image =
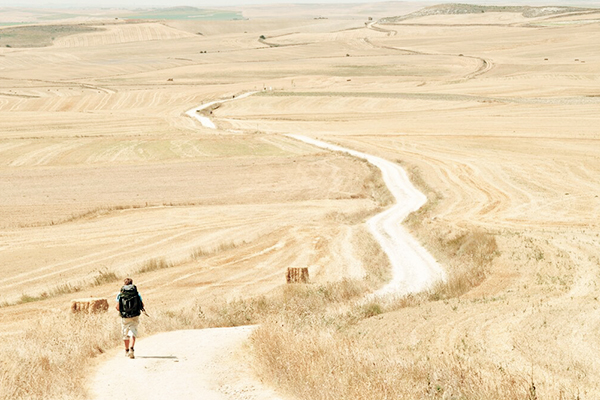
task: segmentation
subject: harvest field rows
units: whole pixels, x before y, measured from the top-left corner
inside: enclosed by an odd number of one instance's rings
[[[407,220],[406,227],[434,255],[451,279],[474,267],[477,275],[462,292],[414,302],[347,325],[328,321],[326,337],[355,345],[365,357],[431,371],[431,382],[421,384],[425,374],[404,377],[396,398],[440,398],[461,392],[468,399],[486,393],[496,400],[509,380],[535,398],[593,399],[600,389],[600,363],[594,355],[600,351],[598,296],[600,281],[600,72],[600,13],[593,11],[526,17],[517,12],[425,16],[386,23],[347,17],[341,9],[337,18],[272,19],[235,21],[116,21],[112,18],[84,24],[95,31],[57,37],[49,47],[0,47],[0,361],[17,338],[35,336],[39,318],[61,318],[73,297],[100,296],[112,299],[122,277],[133,275],[150,310],[167,313],[223,300],[247,299],[280,291],[288,266],[308,266],[314,285],[366,276],[377,253],[363,223],[391,201],[377,169],[361,160],[305,144],[284,135],[298,133],[400,163],[429,199],[428,205]],[[297,398],[318,398],[272,365],[257,367],[266,381]],[[12,364],[0,372],[0,398],[45,398],[27,391],[13,374],[20,366]],[[206,129],[184,112],[217,99],[232,99],[207,111],[218,129]],[[391,17],[416,10],[388,3],[377,11]],[[67,396],[85,398],[81,380]],[[443,372],[456,369],[468,378],[462,383]],[[274,324],[271,338],[292,327]],[[332,8],[312,6],[315,17]],[[239,94],[258,90],[258,94],[238,99]],[[19,353],[25,364],[39,362]]]

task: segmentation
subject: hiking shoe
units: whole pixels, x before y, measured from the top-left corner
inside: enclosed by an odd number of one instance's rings
[[[130,359],[134,359],[135,358],[134,354],[134,350],[132,349],[130,349],[129,353],[129,357]]]
[[[126,350],[125,351],[125,357],[129,357],[129,349],[128,349]]]

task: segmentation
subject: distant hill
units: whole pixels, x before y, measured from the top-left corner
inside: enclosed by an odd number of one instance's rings
[[[394,23],[406,20],[428,16],[437,15],[476,14],[490,12],[520,13],[527,18],[541,17],[568,13],[577,12],[593,11],[598,9],[576,7],[560,6],[540,6],[536,7],[528,6],[489,6],[455,3],[443,4],[427,7],[415,12],[406,15],[386,18],[379,21],[382,23]]]
[[[145,10],[137,12],[132,12],[123,16],[123,18],[134,19],[174,20],[227,20],[244,19],[242,14],[236,11],[212,9],[202,9],[191,7],[182,6],[182,7],[161,8]]]
[[[110,19],[130,19],[167,20],[216,21],[245,19],[241,11],[229,9],[210,9],[191,7],[182,7],[131,9],[121,8],[87,9],[81,8],[57,9],[16,8],[4,7],[0,3],[0,26],[43,23],[80,23]]]

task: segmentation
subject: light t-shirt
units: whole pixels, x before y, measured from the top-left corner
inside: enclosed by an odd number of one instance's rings
[[[116,301],[119,302],[120,297],[121,293],[119,292],[116,297]],[[139,297],[141,302],[143,303],[142,297],[140,293],[138,291],[138,295]],[[132,285],[128,285],[126,286],[133,287],[133,285]]]

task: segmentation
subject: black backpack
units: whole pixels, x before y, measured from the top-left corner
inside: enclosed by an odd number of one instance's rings
[[[121,290],[119,300],[119,307],[120,313],[122,318],[129,318],[136,317],[140,315],[143,308],[143,305],[135,285],[128,286],[121,287]]]

